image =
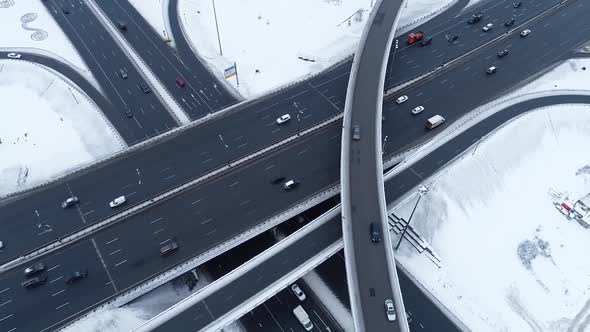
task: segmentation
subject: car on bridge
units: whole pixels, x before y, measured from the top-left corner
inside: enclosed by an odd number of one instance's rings
[[[401,96],[396,99],[396,103],[399,104],[401,104],[407,101],[408,100],[408,96],[407,95],[403,95]]]
[[[12,52],[10,53],[8,53],[7,56],[9,58],[15,59],[19,59],[23,56],[21,54]]]
[[[410,112],[414,115],[416,115],[420,113],[425,110],[424,106],[418,106],[416,107]]]
[[[391,299],[387,299],[386,301],[385,299],[385,308],[387,319],[390,321],[395,321],[396,319],[396,314],[394,304],[392,300]]]
[[[497,54],[498,57],[503,57],[505,56],[510,52],[506,49],[502,51]]]
[[[371,242],[377,243],[381,241],[382,240],[381,231],[378,223],[376,222],[371,222],[370,227]]]
[[[531,30],[530,29],[526,29],[524,30],[520,33],[521,38],[522,37],[525,37],[529,35],[531,32]]]
[[[300,301],[304,301],[306,299],[306,295],[305,294],[297,284],[293,284],[291,287],[291,289],[293,292],[297,297]]]
[[[482,30],[482,31],[486,32],[490,31],[493,27],[493,24],[491,23],[489,23],[483,27]]]
[[[162,256],[166,256],[172,253],[178,249],[179,247],[178,243],[174,240],[170,240],[167,244],[163,245],[160,249],[160,255]]]

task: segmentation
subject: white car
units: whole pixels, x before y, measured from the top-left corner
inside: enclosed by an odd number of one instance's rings
[[[284,114],[276,120],[277,124],[282,124],[290,120],[291,118],[292,117],[288,114]]]
[[[122,204],[126,202],[126,200],[125,196],[120,196],[109,203],[109,206],[112,208],[114,208],[121,205]]]
[[[493,25],[494,24],[490,23],[488,24],[482,28],[482,31],[486,32],[492,29]]]
[[[401,96],[396,99],[396,103],[399,104],[401,104],[408,100],[408,99],[407,95],[402,95],[404,96]]]
[[[385,307],[387,318],[390,321],[395,321],[396,319],[396,314],[393,301],[390,299],[386,300],[385,301]]]
[[[523,30],[520,34],[521,37],[525,37],[531,33],[531,30],[530,29],[527,29]]]
[[[306,295],[305,294],[297,284],[293,284],[291,287],[291,289],[296,296],[297,296],[300,301],[304,301],[306,299]]]
[[[424,112],[424,107],[422,106],[418,106],[416,107],[410,112],[414,115],[416,115],[422,112],[423,110]]]
[[[8,53],[7,56],[9,58],[15,59],[19,59],[23,56],[21,54],[15,53]]]
[[[3,243],[4,242],[0,241],[0,249],[4,248],[3,247]]]

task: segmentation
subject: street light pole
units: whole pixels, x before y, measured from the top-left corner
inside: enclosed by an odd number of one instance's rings
[[[299,136],[300,132],[300,118],[299,113],[296,114],[297,122],[297,136]]]
[[[415,211],[422,196],[426,193],[428,189],[424,186],[419,187],[419,196],[408,220],[403,230],[400,238],[395,248],[396,251],[399,247],[404,237],[408,227],[409,227],[410,223]]]
[[[223,55],[222,50],[218,25],[218,22],[216,13],[215,0],[212,0],[214,14],[216,27],[218,43],[219,45],[220,54],[221,56]]]

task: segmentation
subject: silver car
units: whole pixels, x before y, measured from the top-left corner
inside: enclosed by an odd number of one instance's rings
[[[416,115],[422,112],[423,110],[424,112],[424,107],[422,106],[418,106],[416,107],[410,112],[414,115]]]
[[[387,319],[390,321],[395,321],[396,319],[396,314],[393,301],[391,299],[387,299],[386,301],[385,299],[385,312],[386,310]]]
[[[291,289],[293,292],[297,297],[300,301],[304,301],[306,299],[306,295],[305,294],[297,284],[293,284],[291,287]]]
[[[126,202],[126,200],[125,196],[120,196],[109,203],[109,206],[112,208],[114,208],[121,205],[122,204]]]

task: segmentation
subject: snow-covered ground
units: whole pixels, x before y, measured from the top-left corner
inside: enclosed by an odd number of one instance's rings
[[[0,114],[0,196],[37,185],[45,181],[81,164],[87,163],[125,148],[124,143],[100,112],[96,105],[89,100],[86,95],[80,93],[61,76],[42,66],[23,61],[13,60],[0,60],[0,99],[2,103]]]
[[[423,255],[418,254],[405,240],[395,258],[431,293],[473,331],[564,331],[576,326],[583,330],[588,329],[590,306],[590,266],[582,253],[590,251],[590,231],[559,213],[553,205],[553,198],[549,194],[550,190],[585,195],[590,193],[590,154],[586,152],[590,143],[590,105],[560,105],[528,113],[510,122],[480,142],[475,149],[467,152],[435,177],[427,193],[422,199],[411,222],[433,247],[442,260],[442,268],[438,268]],[[580,68],[590,65],[590,60],[570,60],[535,82],[515,93],[586,88],[589,72]],[[407,219],[417,197],[412,197],[396,208],[396,214]]]
[[[52,17],[46,10],[41,1],[34,1],[2,0],[0,3],[0,32],[0,49],[8,51],[17,50],[26,50],[34,53],[39,52],[45,54],[49,51],[54,56],[64,59],[75,66],[83,72],[89,73],[88,69],[77,53],[74,47],[64,34]]]
[[[314,294],[315,294],[338,323],[343,330],[347,332],[354,332],[354,324],[351,313],[347,308],[332,291],[315,270],[313,270],[302,277],[302,278],[312,290]]]
[[[320,71],[350,55],[355,51],[369,14],[370,7],[374,1],[366,0],[302,0],[298,1],[276,0],[228,0],[215,2],[221,44],[223,55],[220,54],[212,0],[179,0],[179,11],[180,19],[189,40],[202,58],[206,61],[216,76],[223,79],[225,69],[236,63],[238,72],[239,88],[235,77],[229,79],[228,83],[236,87],[240,94],[247,98],[259,94]],[[164,38],[168,38],[166,11],[162,7],[167,7],[166,0],[129,0]],[[409,0],[398,25],[403,26],[451,4],[455,0]]]

